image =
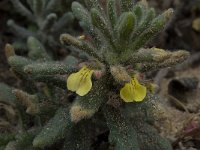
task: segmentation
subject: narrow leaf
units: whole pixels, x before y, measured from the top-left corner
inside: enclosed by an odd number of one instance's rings
[[[42,59],[46,61],[51,59],[50,58],[46,51],[44,47],[37,39],[33,37],[29,37],[27,41],[27,45],[29,50],[28,56],[32,59],[35,60]]]
[[[35,138],[33,141],[33,146],[36,147],[44,148],[45,146],[49,146],[62,139],[68,134],[72,131],[70,131],[72,128],[72,124],[70,120],[70,115],[69,117],[68,109],[64,108],[60,108],[56,113],[55,115],[47,124],[42,130]]]
[[[136,131],[132,128],[131,124],[128,119],[123,116],[120,111],[110,106],[106,106],[103,110],[105,117],[107,121],[107,124],[109,128],[110,132],[109,139],[111,143],[115,145],[115,150],[140,150],[138,143]]]
[[[114,27],[116,23],[117,19],[117,14],[116,1],[114,0],[108,0],[107,5],[107,13],[108,17],[110,20],[112,27]]]

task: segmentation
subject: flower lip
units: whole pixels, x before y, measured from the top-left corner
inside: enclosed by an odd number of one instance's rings
[[[130,82],[125,84],[125,85],[120,91],[120,97],[126,102],[139,102],[143,101],[146,96],[147,91],[145,86],[141,85],[138,81],[136,77],[134,77]]]
[[[85,66],[84,65],[81,69],[81,70],[76,73],[72,73],[67,79],[67,86],[68,90],[75,92],[80,96],[84,96],[85,95],[90,91],[92,87],[92,83],[91,78],[94,71],[95,70],[91,70]]]

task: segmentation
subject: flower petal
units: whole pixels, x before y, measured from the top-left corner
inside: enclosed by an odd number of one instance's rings
[[[83,76],[86,72],[87,74],[88,68],[85,66],[83,66],[80,71],[76,72],[78,73],[73,73],[68,77],[67,82],[67,86],[68,90],[75,92],[78,88],[82,79]]]
[[[67,86],[68,90],[73,91],[73,92],[77,90],[79,86],[81,79],[82,76],[81,76],[80,72],[76,72],[78,73],[72,73],[67,79]]]
[[[80,96],[84,96],[85,95],[91,90],[92,86],[91,75],[92,77],[93,70],[89,70],[88,68],[87,72],[88,71],[86,75],[85,74],[85,78],[84,76],[80,82],[80,84],[77,90],[76,89],[76,93]]]
[[[125,85],[120,91],[120,97],[126,102],[133,102],[134,101],[134,97],[133,93],[134,95],[133,91],[132,86],[130,83],[129,83],[125,84]]]
[[[147,92],[146,87],[142,85],[138,82],[136,78],[132,80],[136,81],[135,82],[133,93],[133,97],[134,101],[139,102],[143,101],[146,96]]]

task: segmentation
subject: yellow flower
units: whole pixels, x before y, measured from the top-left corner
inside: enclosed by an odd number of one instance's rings
[[[67,86],[68,90],[75,92],[79,95],[82,96],[86,95],[91,89],[92,87],[92,83],[91,79],[92,73],[95,71],[91,70],[85,66],[78,72],[77,73],[73,73],[68,77],[67,82]]]
[[[130,83],[126,83],[124,87],[120,90],[120,97],[126,102],[139,102],[143,101],[146,96],[147,91],[145,86],[141,85],[138,81],[136,77],[132,78],[134,79],[131,79]]]

